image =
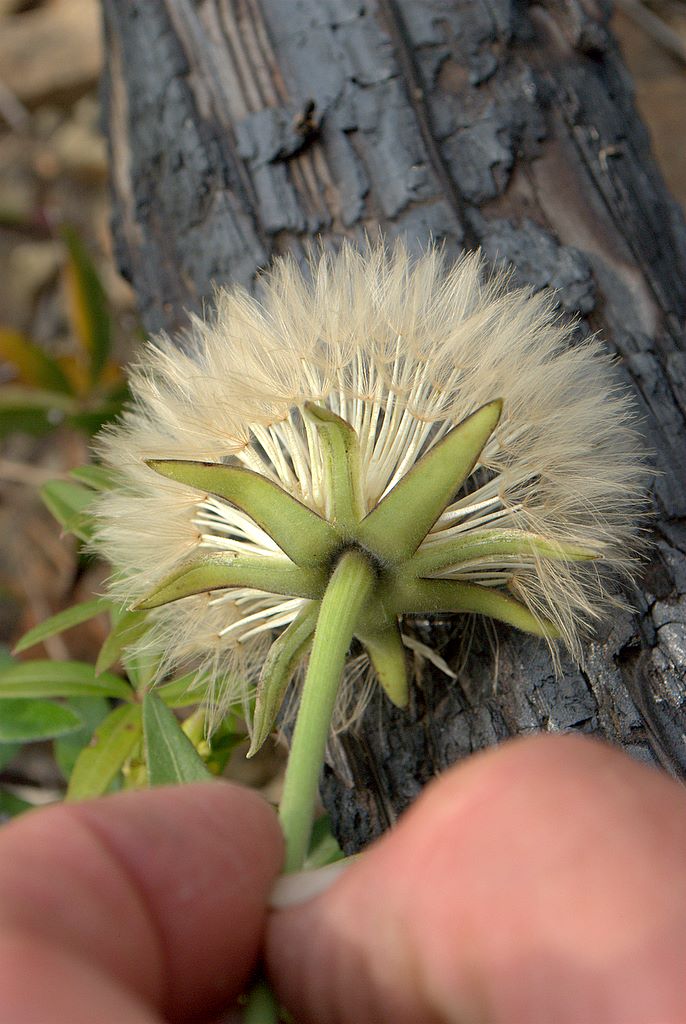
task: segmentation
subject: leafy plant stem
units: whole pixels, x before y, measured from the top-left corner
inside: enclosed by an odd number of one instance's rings
[[[358,549],[348,549],[339,559],[323,596],[289,756],[279,814],[286,841],[286,872],[301,869],[307,854],[319,777],[336,696],[348,649],[361,611],[374,583],[374,571],[367,557]]]
[[[243,1014],[242,1020],[243,1024],[278,1024],[279,1018],[278,1006],[270,988],[265,981],[260,980],[251,988]]]

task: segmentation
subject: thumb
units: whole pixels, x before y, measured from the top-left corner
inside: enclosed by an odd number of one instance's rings
[[[61,1022],[66,1021],[131,1022],[159,1020],[197,1019],[226,1005],[241,992],[255,967],[265,922],[267,897],[282,860],[282,844],[276,816],[256,794],[227,783],[211,782],[119,794],[77,804],[64,804],[31,812],[0,830],[0,1016],[2,1021]]]
[[[686,952],[686,797],[676,782],[599,743],[574,737],[540,737],[514,742],[473,759],[432,784],[397,827],[348,868],[327,891],[308,902],[272,913],[267,939],[267,964],[276,991],[301,1024],[418,1024],[551,1024],[677,1024],[686,1020],[686,986],[682,983]]]

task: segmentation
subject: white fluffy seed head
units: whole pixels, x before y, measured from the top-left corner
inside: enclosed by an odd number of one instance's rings
[[[304,274],[292,259],[281,259],[262,281],[260,302],[238,287],[217,292],[215,316],[205,322],[195,317],[180,344],[161,336],[149,345],[129,374],[133,403],[120,422],[99,435],[99,455],[121,475],[122,486],[100,498],[96,547],[116,567],[111,591],[126,603],[141,597],[160,579],[198,550],[282,555],[270,537],[228,503],[166,479],[144,465],[147,458],[166,458],[237,463],[264,474],[324,516],[328,511],[318,437],[301,413],[306,402],[323,404],[353,424],[360,439],[364,500],[370,510],[432,445],[474,410],[497,397],[504,400],[502,419],[466,484],[421,545],[491,527],[520,529],[595,551],[598,560],[582,562],[555,561],[533,556],[474,559],[439,575],[509,589],[538,616],[554,620],[574,657],[581,659],[580,639],[610,598],[607,579],[632,572],[643,467],[630,399],[618,385],[611,362],[596,339],[575,343],[550,294],[509,289],[506,275],[487,273],[479,254],[466,254],[452,267],[435,248],[413,261],[399,243],[391,251],[379,244],[362,253],[350,245],[312,260]],[[295,618],[302,601],[243,589],[184,599],[155,612],[156,626],[143,643],[164,654],[164,670],[200,663],[215,681],[215,693],[222,709],[256,679],[270,638]]]

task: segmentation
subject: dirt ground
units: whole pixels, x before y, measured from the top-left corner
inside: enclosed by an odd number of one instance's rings
[[[65,247],[58,234],[59,224],[68,223],[78,231],[100,274],[111,311],[116,359],[125,362],[139,337],[133,293],[114,268],[109,227],[107,146],[99,131],[98,80],[103,60],[98,0],[0,0],[0,328],[20,331],[52,354],[71,355],[78,344],[65,299]],[[8,648],[25,629],[76,600],[85,599],[101,586],[103,570],[78,558],[73,541],[64,537],[37,497],[40,484],[85,461],[88,443],[83,435],[56,425],[49,435],[38,439],[18,432],[6,437],[0,450],[0,644]],[[666,0],[644,5],[655,20],[646,24],[633,13],[639,0],[620,0],[613,24],[636,85],[636,101],[651,133],[657,158],[673,194],[686,210],[686,1]],[[104,634],[97,620],[47,642],[41,656],[93,660]],[[55,785],[43,757],[24,769],[38,784]],[[656,23],[672,32],[671,49],[683,51],[681,59],[670,50],[670,38],[657,41],[653,31]],[[0,363],[0,385],[12,382],[14,371],[10,365]]]

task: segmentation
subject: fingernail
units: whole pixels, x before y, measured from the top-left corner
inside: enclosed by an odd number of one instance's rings
[[[269,909],[278,910],[304,903],[327,890],[348,868],[357,857],[351,856],[320,868],[311,869],[280,876],[272,889],[269,901]]]

